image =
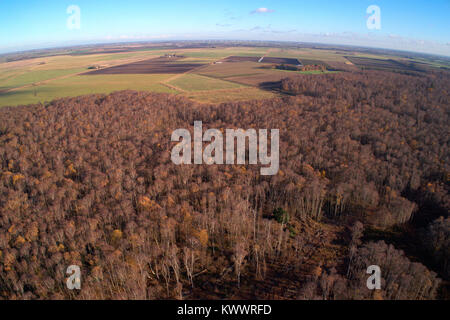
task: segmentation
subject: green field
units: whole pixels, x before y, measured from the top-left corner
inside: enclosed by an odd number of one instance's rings
[[[245,87],[247,88],[242,88],[223,91],[218,91],[204,92],[194,93],[187,95],[190,99],[202,103],[211,103],[213,104],[225,102],[231,102],[251,100],[264,99],[268,99],[277,96],[276,94],[269,91],[262,90],[257,88],[249,87]]]
[[[160,82],[168,79],[171,75],[154,75],[156,74],[144,75],[82,75],[53,81],[43,85],[34,87],[29,87],[0,94],[0,106],[36,103],[50,101],[56,98],[65,97],[72,97],[82,95],[97,93],[102,93],[106,94],[114,91],[125,90],[137,90],[168,93],[177,93],[177,91],[164,86]]]
[[[71,74],[76,74],[86,70],[83,68],[76,68],[74,69],[65,69],[45,70],[41,70],[27,71],[24,73],[9,77],[10,78],[0,80],[0,90],[8,89],[13,88],[20,86],[31,85],[31,84],[51,79]]]

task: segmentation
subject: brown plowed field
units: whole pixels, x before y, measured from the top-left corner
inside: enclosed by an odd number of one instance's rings
[[[418,72],[425,71],[419,67],[419,65],[414,63],[406,63],[391,59],[386,60],[384,59],[378,59],[362,57],[358,57],[346,56],[345,58],[355,65],[361,68],[371,69],[378,70],[385,70],[390,71],[394,70],[405,71],[414,71]]]
[[[261,58],[262,57],[244,56],[231,56],[226,58],[222,61],[227,62],[258,62]]]
[[[301,64],[299,60],[294,58],[287,58],[269,57],[264,57],[261,63],[267,63],[280,64],[299,65]]]
[[[183,57],[166,58],[168,57],[162,57],[126,64],[125,64],[108,68],[96,70],[90,72],[84,73],[87,75],[114,74],[175,74],[184,73],[199,67],[203,66],[205,64],[191,63],[172,63],[178,60]]]
[[[266,88],[268,83],[277,82],[289,76],[289,74],[282,72],[266,72],[268,73],[263,73],[254,75],[235,77],[230,77],[225,80],[240,83],[245,85],[261,87],[261,86]]]

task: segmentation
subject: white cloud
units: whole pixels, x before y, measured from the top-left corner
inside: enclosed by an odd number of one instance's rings
[[[262,7],[263,8],[259,8],[251,12],[251,14],[255,14],[268,13],[272,13],[276,11],[271,9],[270,9]]]

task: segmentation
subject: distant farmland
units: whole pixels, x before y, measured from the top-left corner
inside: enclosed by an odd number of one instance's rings
[[[380,55],[354,51],[320,50],[312,48],[289,48],[241,46],[214,46],[202,44],[197,46],[186,43],[177,45],[171,44],[152,45],[144,44],[114,45],[48,50],[20,53],[12,55],[0,56],[0,107],[34,103],[44,103],[57,98],[97,93],[105,94],[121,90],[136,90],[177,94],[187,96],[199,102],[215,103],[265,98],[280,94],[273,88],[284,78],[297,75],[314,74],[326,74],[334,71],[345,72],[355,72],[361,69],[372,69],[408,73],[431,69],[441,70],[450,66],[449,62],[443,58],[431,60],[419,57],[408,58],[391,55]],[[301,71],[276,69],[275,65],[324,65],[328,71],[317,70]]]
[[[112,67],[93,71],[85,73],[87,75],[114,74],[175,74],[184,73],[204,65],[205,64],[193,63],[174,63],[183,57],[161,57],[122,65]]]
[[[233,63],[226,59],[219,64],[210,65],[196,71],[196,73],[209,77],[215,78],[241,84],[247,86],[251,86],[268,89],[267,83],[273,83],[278,82],[292,74],[292,71],[278,70],[270,68],[265,68],[264,62],[267,62],[265,57],[261,63],[256,62],[262,58],[242,57],[229,57]],[[290,62],[297,61],[297,65],[299,60],[286,58],[273,58],[277,60],[270,60],[271,58],[266,59],[280,63],[280,61]]]
[[[255,62],[273,64],[280,64],[297,65],[301,65],[301,62],[297,59],[293,58],[275,57],[267,57],[263,56],[259,57],[251,56],[230,56],[223,60],[223,62]]]
[[[408,71],[423,72],[424,70],[420,68],[414,63],[406,63],[391,59],[377,59],[373,58],[361,57],[345,56],[349,61],[355,65],[361,68],[371,69],[378,70],[384,70],[391,71],[395,70],[402,71]]]

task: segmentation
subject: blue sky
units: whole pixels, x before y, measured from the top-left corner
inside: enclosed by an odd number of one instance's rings
[[[201,1],[173,0],[169,1],[139,0],[118,1],[90,0],[42,0],[38,1],[0,0],[0,52],[4,52],[27,49],[101,42],[191,39],[268,40],[285,40],[357,45],[409,50],[441,54],[450,56],[450,0],[419,1],[415,0],[354,0],[326,1],[322,0],[270,1],[237,0],[219,1]],[[381,30],[368,30],[366,23],[367,17],[366,8],[371,5],[377,5],[381,11]],[[70,5],[77,5],[80,9],[80,29],[69,29],[66,23],[70,15],[66,11]]]

